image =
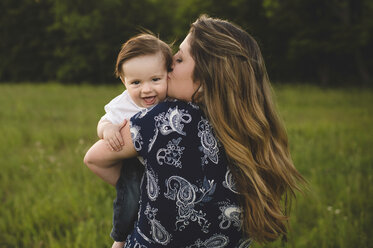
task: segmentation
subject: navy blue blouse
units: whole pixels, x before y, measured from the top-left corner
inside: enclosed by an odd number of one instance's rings
[[[166,101],[157,105],[150,110],[140,112],[131,118],[131,125],[130,130],[135,148],[143,159],[145,171],[141,187],[141,197],[138,218],[133,231],[127,238],[125,247],[137,247],[141,248],[160,247],[184,248],[205,247],[248,247],[251,243],[250,239],[243,239],[241,229],[241,210],[238,204],[237,194],[234,181],[228,167],[225,151],[213,133],[212,127],[197,105],[178,101]]]

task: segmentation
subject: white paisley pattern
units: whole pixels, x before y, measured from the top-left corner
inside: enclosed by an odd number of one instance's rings
[[[191,102],[188,102],[188,106],[189,105],[193,108],[197,110],[201,109],[199,107],[199,106]]]
[[[200,188],[192,184],[185,179],[179,176],[172,176],[166,181],[167,191],[164,196],[171,200],[176,200],[176,205],[178,208],[178,215],[176,218],[177,220],[175,224],[177,230],[182,231],[191,221],[196,222],[200,225],[203,232],[208,233],[208,227],[211,225],[205,217],[206,215],[202,210],[198,211],[193,208],[197,204],[205,202],[211,200],[211,195],[215,192],[216,185],[213,180],[207,180],[205,177],[204,181],[203,186]],[[196,197],[198,192],[200,194],[198,198]]]
[[[136,227],[136,229],[139,235],[145,240],[149,243],[154,243],[154,241],[153,241],[149,238],[143,233],[142,232],[139,227]]]
[[[184,109],[180,110],[179,110],[177,106],[173,108],[168,109],[167,113],[164,112],[154,117],[156,127],[154,136],[150,141],[148,149],[148,153],[151,150],[157,137],[159,132],[163,135],[167,135],[173,132],[176,132],[180,134],[185,136],[186,134],[184,130],[183,132],[184,124],[182,123],[190,123],[192,119],[191,115],[185,110]]]
[[[151,201],[155,201],[157,198],[159,194],[159,190],[158,181],[157,177],[154,171],[148,166],[146,171],[147,181],[147,186],[146,186],[148,197]]]
[[[251,246],[252,242],[252,240],[250,239],[241,239],[239,242],[239,246],[236,248],[249,248]]]
[[[215,234],[215,235],[211,237],[204,241],[203,241],[199,239],[192,245],[190,246],[185,247],[187,248],[222,248],[227,246],[229,242],[229,238],[227,236],[220,234]]]
[[[149,203],[148,203],[144,212],[145,216],[146,216],[151,227],[151,233],[152,237],[155,242],[163,245],[167,245],[170,241],[171,240],[171,236],[158,220],[155,219],[158,209],[150,207]]]
[[[236,187],[236,183],[233,177],[233,175],[229,169],[228,169],[225,175],[225,181],[222,182],[224,183],[222,183],[224,187],[229,189],[231,191],[237,194],[239,194],[238,189]]]
[[[178,139],[172,139],[172,141],[169,141],[166,147],[167,148],[163,148],[159,149],[156,155],[158,163],[163,166],[163,163],[177,167],[181,169],[182,165],[180,159],[182,154],[185,147],[180,147],[179,144],[182,139],[180,136]]]
[[[207,120],[202,117],[201,116],[201,121],[199,121],[198,126],[198,137],[200,137],[201,143],[201,145],[200,150],[203,151],[204,155],[202,158],[202,165],[204,165],[208,163],[207,157],[210,161],[211,161],[216,164],[218,164],[218,154],[219,152],[218,143],[213,134],[212,129],[212,128]]]
[[[143,145],[142,138],[142,137],[140,133],[141,127],[136,125],[132,125],[131,123],[130,131],[132,140],[133,140],[134,148],[135,146],[136,151],[140,151],[142,148],[142,143]]]
[[[221,218],[221,221],[219,225],[220,228],[224,230],[229,228],[232,225],[236,227],[239,232],[241,229],[242,224],[241,217],[242,209],[236,205],[227,203],[228,202],[223,202],[223,206],[219,207],[221,214],[218,218],[220,220]]]
[[[130,248],[131,246],[131,235],[128,235],[126,239],[124,248]]]
[[[136,239],[134,239],[135,243],[134,248],[147,248],[147,246],[143,245],[142,245],[139,243],[138,242]]]

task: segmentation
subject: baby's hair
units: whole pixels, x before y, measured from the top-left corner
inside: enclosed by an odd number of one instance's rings
[[[121,49],[118,55],[115,70],[115,74],[119,79],[123,74],[123,70],[122,65],[128,60],[139,56],[150,55],[161,53],[164,59],[165,65],[169,72],[172,65],[172,51],[169,45],[164,42],[152,34],[146,33],[141,33],[131,38],[123,44]]]

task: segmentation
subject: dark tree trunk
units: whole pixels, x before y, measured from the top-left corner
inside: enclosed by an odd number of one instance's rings
[[[360,49],[356,49],[354,53],[355,61],[358,73],[364,85],[367,85],[371,83],[371,78],[369,73],[366,67],[362,54]]]

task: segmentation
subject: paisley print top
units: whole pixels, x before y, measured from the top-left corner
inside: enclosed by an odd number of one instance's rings
[[[167,101],[157,105],[146,113],[141,112],[131,118],[131,125],[130,129],[134,146],[143,160],[145,171],[141,187],[141,197],[138,218],[133,231],[127,238],[125,247],[147,248],[156,247],[189,248],[209,248],[234,247],[241,248],[250,246],[251,240],[242,238],[241,229],[241,210],[238,204],[237,193],[234,180],[228,168],[224,149],[215,136],[212,127],[201,111],[195,104],[178,101]]]

